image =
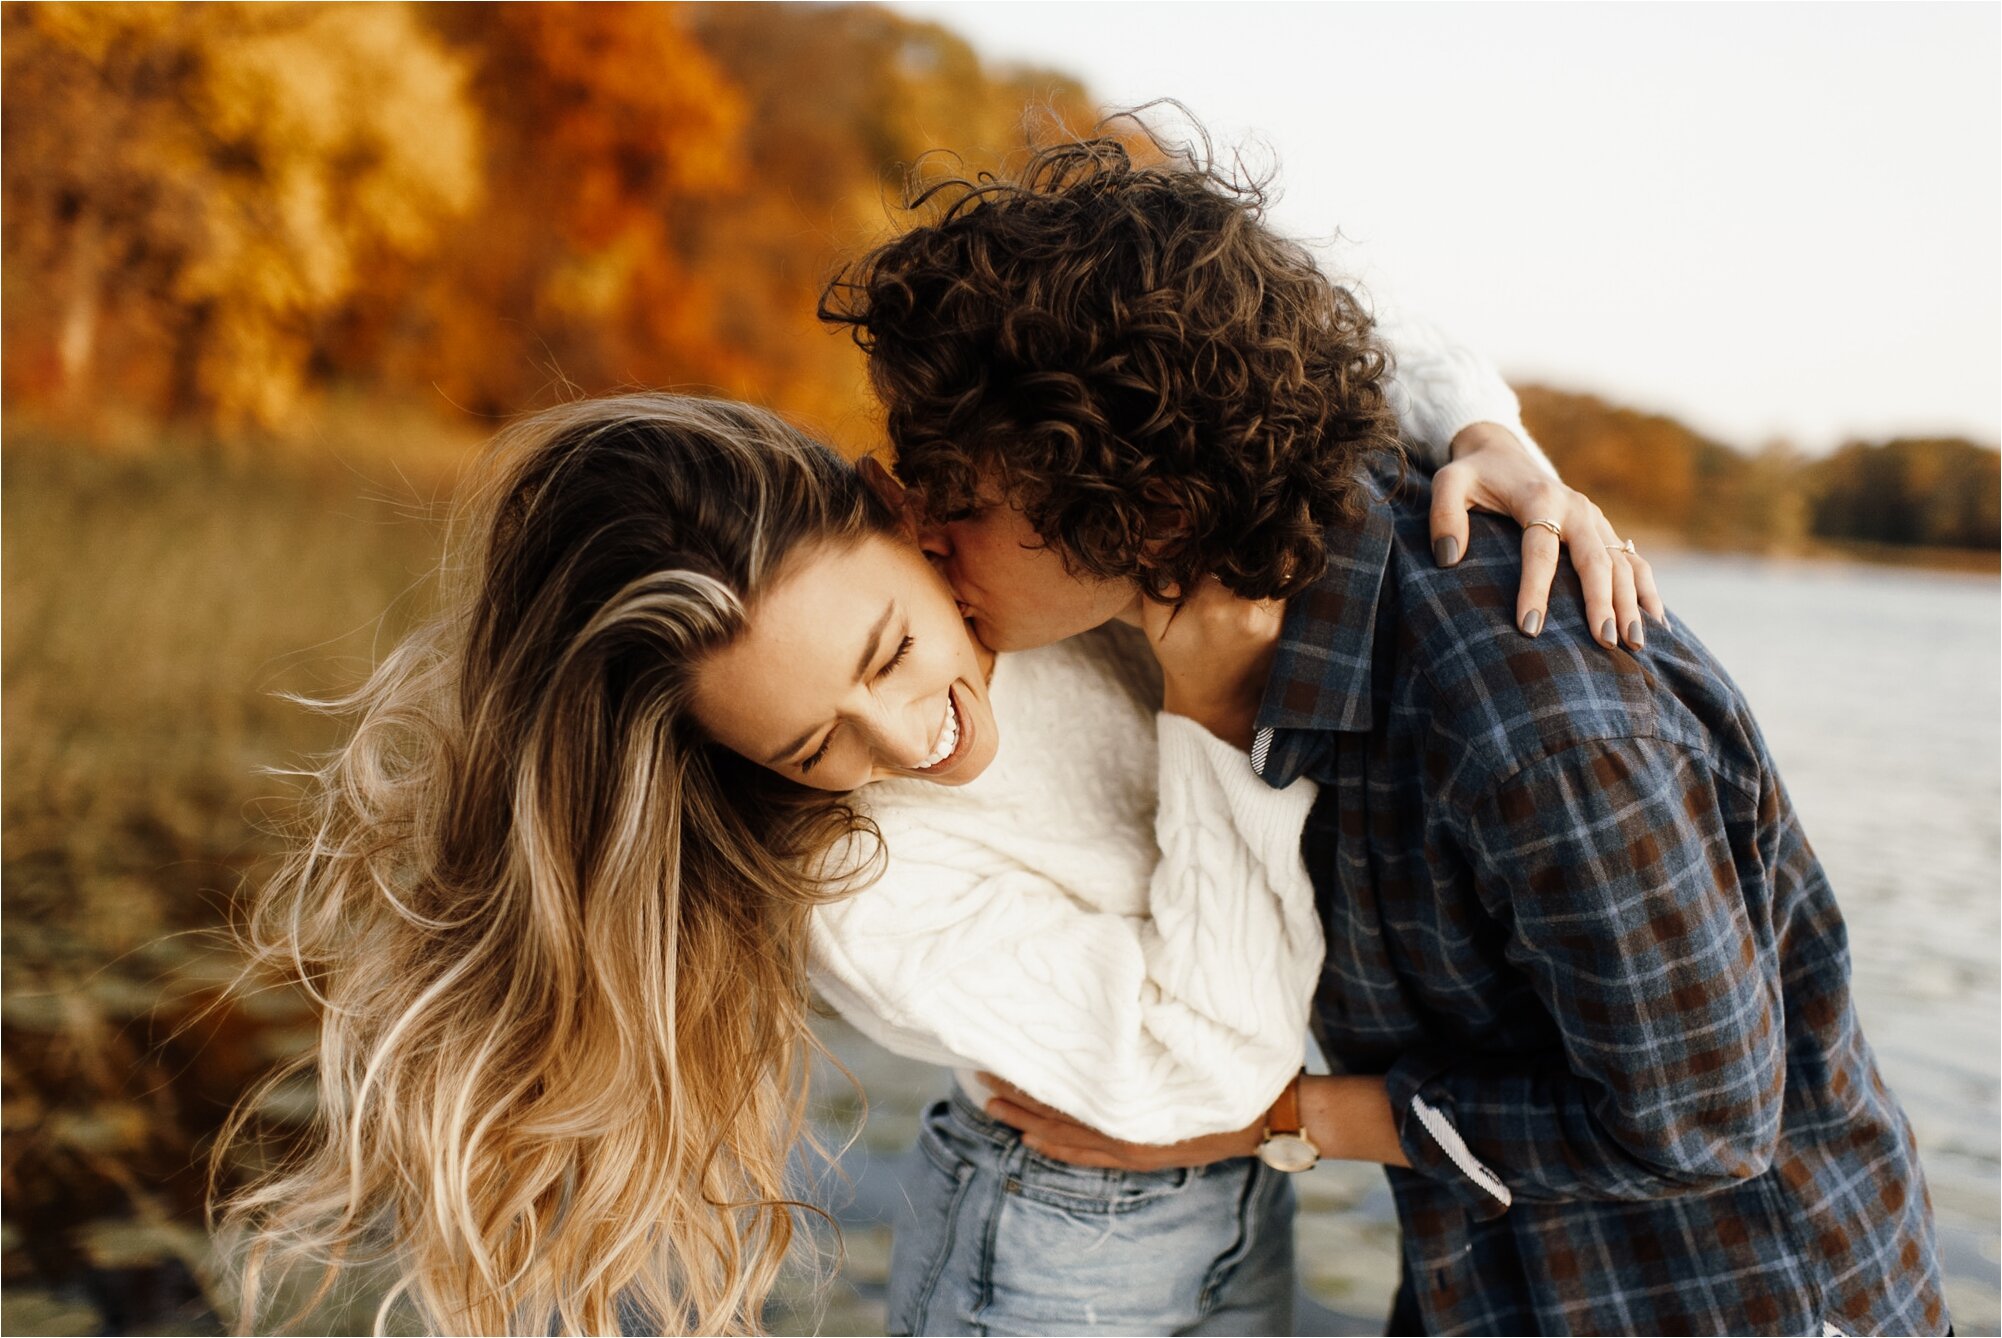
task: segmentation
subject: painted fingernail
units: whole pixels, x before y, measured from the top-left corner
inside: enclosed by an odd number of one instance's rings
[[[1609,617],[1604,623],[1600,630],[1599,639],[1608,646],[1612,646],[1617,641],[1617,629],[1615,620]]]
[[[1543,615],[1540,610],[1532,609],[1524,614],[1521,620],[1521,630],[1526,636],[1534,637],[1539,634],[1543,624]]]
[[[1632,648],[1639,649],[1645,645],[1643,621],[1638,617],[1630,622],[1627,634],[1627,640]]]
[[[1460,554],[1459,542],[1456,537],[1446,536],[1434,540],[1433,551],[1436,564],[1443,567],[1450,567],[1458,561]]]

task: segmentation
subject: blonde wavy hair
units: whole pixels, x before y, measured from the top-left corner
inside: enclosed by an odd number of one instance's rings
[[[845,461],[767,412],[743,405],[653,394],[581,401],[529,417],[502,433],[448,546],[444,612],[393,651],[356,693],[321,706],[353,720],[349,741],[309,771],[299,835],[281,870],[249,900],[241,930],[255,962],[304,984],[324,1007],[317,1052],[269,1080],[274,1086],[308,1067],[318,1080],[318,1112],[306,1143],[227,1201],[221,1226],[241,1270],[241,1326],[266,1324],[284,1275],[318,1276],[319,1288],[294,1323],[356,1263],[388,1264],[397,1281],[377,1312],[378,1332],[403,1304],[431,1331],[466,1333],[744,1332],[759,1329],[761,1307],[796,1236],[787,1157],[806,1134],[809,913],[849,885],[816,872],[836,845],[874,832],[841,797],[800,788],[704,740],[687,712],[692,667],[743,628],[746,608],[801,554],[889,529],[891,520]],[[246,1136],[256,1094],[242,1103],[217,1152]]]

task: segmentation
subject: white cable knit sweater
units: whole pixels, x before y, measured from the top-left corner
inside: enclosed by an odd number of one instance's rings
[[[1309,982],[1320,966],[1323,938],[1297,844],[1314,792],[1310,781],[1273,793],[1251,771],[1245,756],[1184,717],[1157,715],[1144,637],[1117,625],[1047,647],[999,657],[990,690],[1003,750],[982,776],[956,789],[910,780],[879,782],[864,793],[890,851],[890,868],[876,885],[819,913],[816,938],[822,994],[865,1033],[896,1052],[959,1067],[992,1069],[1037,1097],[1120,1136],[1154,1143],[1242,1126],[1266,1107],[1301,1060]]]
[[[854,896],[817,911],[813,928],[816,987],[854,1026],[896,1053],[957,1068],[979,1099],[971,1070],[987,1069],[1102,1131],[1130,1141],[1160,1143],[1244,1127],[1262,1113],[1299,1066],[1324,943],[1298,841],[1315,792],[1308,780],[1275,792],[1256,777],[1244,755],[1187,719],[1158,713],[1159,673],[1140,633],[1116,624],[1053,646],[998,657],[990,694],[1002,749],[985,774],[957,789],[914,780],[883,781],[860,793],[890,852],[883,877]],[[1418,321],[1379,319],[1397,369],[1391,400],[1413,453],[1443,461],[1453,434],[1474,421],[1496,421],[1528,441],[1513,393],[1486,362]]]

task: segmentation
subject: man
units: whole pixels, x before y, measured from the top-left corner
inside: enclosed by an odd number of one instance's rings
[[[1309,775],[1322,787],[1302,841],[1328,939],[1315,1031],[1337,1073],[1300,1080],[1257,1127],[1166,1149],[1118,1145],[1027,1099],[994,1106],[1042,1152],[1089,1164],[1148,1168],[1260,1153],[1290,1168],[1330,1155],[1388,1166],[1404,1235],[1398,1328],[1426,1332],[1943,1332],[1947,1327],[1927,1198],[1910,1132],[1856,1023],[1841,916],[1740,694],[1699,643],[1661,613],[1645,564],[1606,528],[1600,544],[1575,544],[1586,622],[1517,602],[1513,556],[1555,567],[1560,531],[1604,524],[1554,504],[1522,533],[1485,515],[1468,521],[1458,552],[1431,552],[1426,513],[1466,499],[1394,466],[1377,360],[1356,351],[1369,318],[1259,221],[1259,195],[1186,158],[1137,169],[1115,142],[1044,150],[1016,180],[949,192],[937,220],[881,247],[830,291],[826,314],[853,326],[888,409],[900,474],[926,496],[938,522],[930,543],[981,638],[1001,650],[1042,644],[1217,580],[1246,601],[1287,600],[1276,637],[1248,615],[1241,700],[1206,722],[1275,787]]]

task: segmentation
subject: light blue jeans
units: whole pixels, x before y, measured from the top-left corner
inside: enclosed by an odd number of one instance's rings
[[[1026,1149],[1015,1131],[990,1119],[958,1089],[926,1111],[905,1183],[908,1201],[896,1224],[889,1281],[888,1329],[891,1334],[1124,1334],[1281,1335],[1291,1333],[1293,1315],[1293,1195],[1289,1177],[1247,1157],[1202,1167],[1143,1173],[1078,1168],[1044,1158]]]

